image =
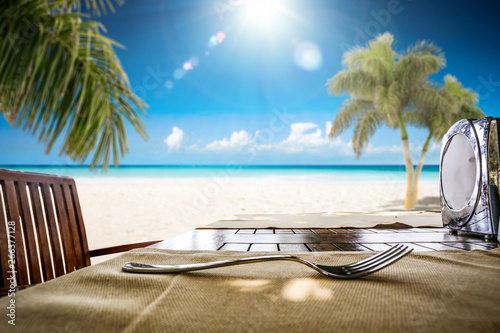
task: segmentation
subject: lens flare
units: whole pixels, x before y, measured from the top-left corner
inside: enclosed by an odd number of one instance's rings
[[[176,69],[173,74],[174,78],[177,79],[181,79],[185,76],[186,72],[185,70],[181,69]]]
[[[211,36],[208,43],[208,47],[209,49],[214,47],[223,42],[226,36],[224,32],[222,31],[220,31],[216,33],[217,34]]]
[[[216,36],[214,35],[215,36],[211,36],[209,40],[208,47],[211,48],[212,48],[218,44],[218,41]]]
[[[173,78],[177,80],[181,79],[186,75],[188,71],[194,70],[200,63],[200,59],[196,56],[191,56],[187,61],[183,62],[182,66],[176,69],[173,73]],[[208,43],[208,49],[204,53],[207,57],[210,53],[210,50],[223,42],[226,38],[226,34],[222,31],[218,31],[218,32],[210,37]],[[173,89],[175,83],[171,80],[167,80],[164,84],[166,89]]]
[[[199,58],[195,56],[192,56],[189,60],[189,61],[193,67],[195,67],[199,65]]]
[[[216,34],[216,36],[218,43],[222,43],[224,40],[226,36],[224,32],[220,31]]]
[[[294,54],[294,59],[297,65],[305,70],[312,71],[317,70],[321,66],[322,62],[322,56],[321,51],[315,43],[311,42],[303,42],[298,45],[295,49]]]

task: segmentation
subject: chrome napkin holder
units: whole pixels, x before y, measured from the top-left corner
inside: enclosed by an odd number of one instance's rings
[[[498,234],[500,210],[499,189],[500,155],[499,136],[500,118],[487,117],[478,120],[470,119],[463,119],[454,124],[444,136],[442,142],[440,164],[440,192],[443,224],[449,228],[452,233],[459,231],[474,233],[483,235],[490,240],[496,238]]]

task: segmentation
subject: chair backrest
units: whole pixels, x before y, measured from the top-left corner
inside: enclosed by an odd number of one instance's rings
[[[8,287],[11,283],[14,270],[17,284],[21,286],[43,282],[90,265],[90,258],[83,218],[74,179],[67,177],[0,169],[0,287]]]

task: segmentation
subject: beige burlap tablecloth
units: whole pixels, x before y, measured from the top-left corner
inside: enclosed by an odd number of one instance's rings
[[[446,251],[413,253],[387,268],[372,275],[356,280],[339,280],[326,277],[307,267],[295,262],[267,262],[173,275],[151,275],[126,273],[121,271],[122,264],[128,261],[163,264],[190,263],[257,255],[256,253],[171,251],[140,248],[106,262],[74,272],[43,284],[15,293],[15,327],[8,324],[6,315],[9,297],[0,298],[0,332],[234,332],[238,331],[275,332],[497,332],[500,325],[500,249],[488,251]],[[344,264],[365,258],[373,253],[322,253],[300,253],[299,255],[313,261],[326,264]]]
[[[372,228],[378,226],[389,225],[397,223],[405,225],[409,227],[443,227],[441,214],[436,212],[408,212],[385,212],[363,213],[342,212],[328,213],[311,213],[289,214],[240,214],[223,219],[205,226],[198,227],[197,229],[240,229],[275,228],[298,229],[321,228]]]

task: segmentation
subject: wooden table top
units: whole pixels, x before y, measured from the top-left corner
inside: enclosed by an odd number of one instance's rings
[[[454,250],[472,250],[476,249],[488,250],[500,247],[500,243],[494,240],[486,240],[483,236],[464,233],[453,234],[446,228],[413,228],[398,226],[394,228],[386,227],[359,229],[342,228],[300,229],[197,229],[171,239],[150,246],[154,248],[176,250],[242,251],[267,251],[272,252],[287,251],[382,251],[397,243],[405,244],[417,251]]]

